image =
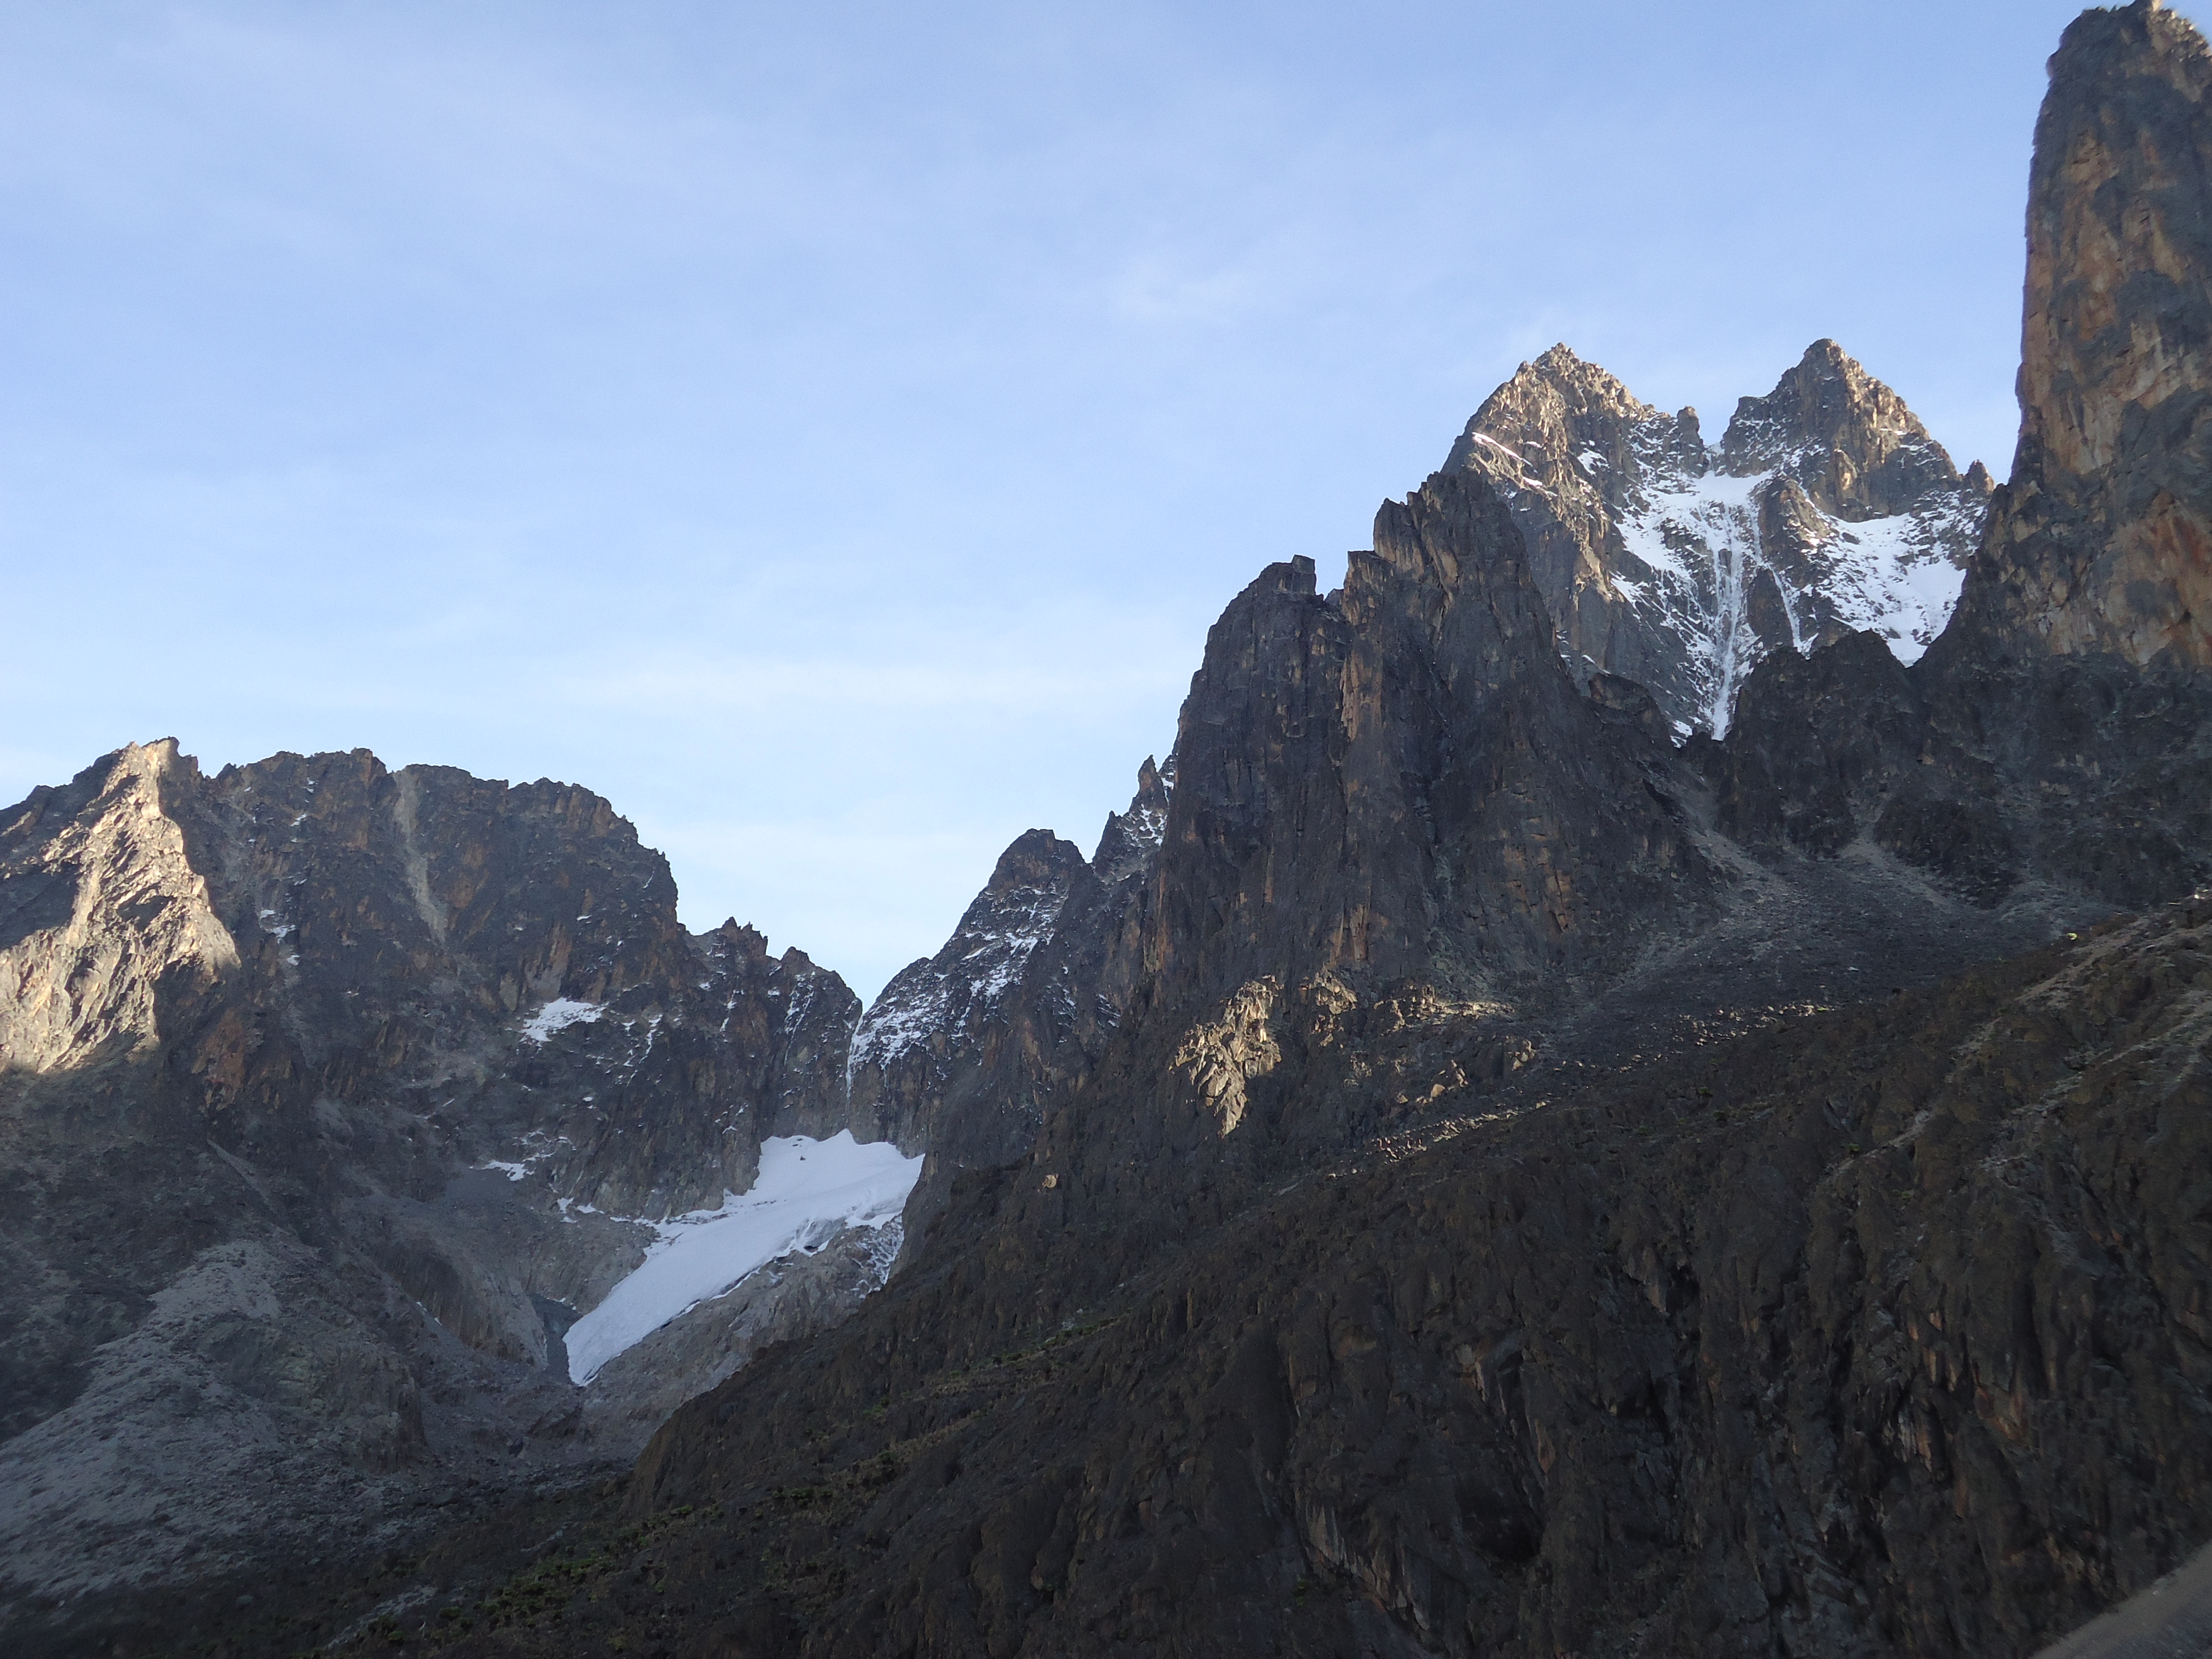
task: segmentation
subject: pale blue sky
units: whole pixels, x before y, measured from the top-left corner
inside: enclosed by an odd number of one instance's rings
[[[0,557],[8,647],[0,677],[0,803],[131,739],[173,734],[210,767],[280,750],[349,749],[597,788],[671,857],[691,926],[736,914],[842,971],[864,993],[940,942],[1007,841],[1041,824],[1090,846],[1146,752],[1164,752],[1208,623],[1263,562],[1365,544],[1376,503],[1418,484],[1489,389],[1557,338],[1711,427],[1826,334],[1899,389],[1960,459],[2010,460],[2026,165],[2045,59],[2075,8],[2042,0],[1535,5],[522,3],[115,4],[0,3]]]

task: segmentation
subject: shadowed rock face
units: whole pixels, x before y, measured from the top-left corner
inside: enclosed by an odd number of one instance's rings
[[[1051,1055],[1071,1035],[1080,1011],[1063,949],[1036,962],[1038,951],[1068,939],[1076,912],[1095,908],[1100,883],[1079,848],[1045,830],[1031,830],[1011,845],[937,957],[908,965],[888,984],[856,1028],[851,1052],[854,1102],[883,1134],[910,1152],[933,1149],[963,1162],[997,1163],[1025,1146],[1034,1128],[1039,1095],[1052,1081]]]
[[[1092,858],[1046,830],[1030,830],[1009,847],[951,937],[933,957],[911,963],[891,980],[853,1030],[849,1066],[849,1120],[858,1131],[929,1156],[919,1195],[908,1209],[910,1224],[935,1213],[956,1170],[1006,1164],[1030,1149],[1047,1097],[1085,1076],[1115,1034],[1128,1001],[1139,956],[1134,943],[1168,810],[1170,783],[1148,757],[1127,811],[1110,814]]]
[[[1750,676],[1726,747],[1692,745],[1718,788],[1719,826],[1744,842],[1831,854],[1868,843],[1990,904],[2039,881],[2081,889],[2113,905],[2143,905],[2212,878],[2212,684],[2204,673],[2212,577],[2203,527],[2212,490],[2206,374],[2212,373],[2212,53],[2186,21],[2140,4],[2082,15],[2053,58],[2031,179],[2021,434],[2013,478],[1998,493],[1950,629],[1908,670],[1863,635],[1805,659],[1778,653]]]
[[[2143,0],[2121,9],[2087,12],[2066,31],[2036,134],[2027,223],[2029,256],[2019,388],[2023,422],[2012,478],[1999,500],[1964,608],[1980,638],[2019,650],[2111,654],[2131,664],[2212,665],[2212,138],[2203,112],[2212,86],[2212,53],[2186,21]]]
[[[2141,906],[2212,878],[2212,689],[2203,674],[2158,667],[2141,672],[2106,657],[2050,657],[2031,669],[2020,656],[1992,663],[1947,653],[1937,674],[1904,669],[1870,635],[1857,635],[1808,659],[1779,656],[1761,665],[1745,689],[1728,745],[1697,751],[1717,784],[1717,823],[1743,846],[1833,857],[1879,854],[1917,870],[1978,905],[1993,908],[2053,890],[2079,891],[2110,906]]]
[[[1516,995],[1528,986],[1603,969],[1624,951],[1628,915],[1663,919],[1706,875],[1669,802],[1673,761],[1664,746],[1602,720],[1559,661],[1514,522],[1480,479],[1444,472],[1377,514],[1374,552],[1352,554],[1342,592],[1318,598],[1310,560],[1269,567],[1212,629],[1178,728],[1178,772],[1144,945],[1156,1004],[1182,1007],[1216,1002],[1263,975],[1288,986],[1329,971],[1366,983],[1418,977],[1459,997]]]
[[[1094,860],[1042,830],[1016,841],[943,950],[897,975],[860,1023],[851,1048],[854,1120],[934,1159],[925,1195],[941,1193],[952,1169],[1003,1163],[1030,1151],[1053,1100],[1079,1087],[1112,1054],[1135,1013],[1151,1035],[1214,1020],[1233,1002],[1260,1028],[1321,977],[1326,1000],[1425,1009],[1379,1017],[1418,1024],[1532,996],[1554,1003],[1632,960],[1650,933],[1697,908],[1712,884],[1677,797],[1699,786],[1650,721],[1581,695],[1557,655],[1514,522],[1480,478],[1445,473],[1377,516],[1374,552],[1354,554],[1340,593],[1318,596],[1310,559],[1268,568],[1214,624],[1178,726],[1173,793],[1148,763],[1130,811],[1110,820]],[[1504,1066],[1516,1042],[1488,1032],[1437,1070]],[[1356,1111],[1331,1129],[1337,1139],[1365,1118]]]
[[[787,1351],[675,1418],[640,1463],[634,1513],[720,1502],[720,1516],[662,1555],[684,1629],[719,1629],[750,1603],[785,1610],[792,1654],[1354,1652],[2020,1653],[2156,1576],[2212,1529],[2212,1440],[2201,1432],[2212,1360],[2203,1304],[2212,1243],[2195,1207],[2211,1123],[2202,900],[1917,994],[1808,1020],[1597,1079],[1539,1109],[1454,1125],[1283,1189],[1030,1342],[981,1342],[1008,1261],[935,1258],[831,1338]],[[787,1545],[853,1566],[846,1589],[770,1575]],[[800,1423],[839,1425],[817,1461],[786,1455]],[[810,1483],[804,1508],[763,1498],[795,1478]],[[623,1627],[603,1603],[586,1627]]]

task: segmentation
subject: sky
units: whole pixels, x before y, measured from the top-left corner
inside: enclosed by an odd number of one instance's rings
[[[209,769],[276,752],[349,750],[596,789],[670,858],[690,927],[735,917],[840,970],[864,995],[942,942],[1009,841],[1038,825],[1091,848],[1147,754],[1164,755],[1209,623],[1265,563],[1304,554],[1338,574],[1382,500],[1416,488],[1485,396],[1521,362],[1562,339],[1657,404],[1698,407],[1710,429],[1826,336],[1897,389],[1959,459],[2010,464],[2028,149],[2047,57],[2075,7],[2031,0],[1304,3],[750,4],[726,0],[323,0],[313,4],[0,3],[0,802],[64,779],[122,742],[173,735]]]

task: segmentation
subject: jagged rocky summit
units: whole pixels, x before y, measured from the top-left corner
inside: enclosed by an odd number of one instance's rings
[[[208,775],[167,741],[122,750],[0,814],[0,1151],[14,1197],[0,1224],[0,1589],[13,1598],[93,1594],[214,1572],[314,1540],[351,1549],[416,1526],[424,1494],[461,1502],[600,1475],[626,1462],[659,1419],[769,1342],[832,1323],[884,1280],[905,1236],[890,1190],[783,1195],[758,1181],[771,1140],[858,1170],[849,1137],[896,1145],[926,1218],[960,1168],[1000,1164],[1028,1148],[1044,1091],[1088,1065],[1127,991],[1103,971],[1106,944],[1157,846],[1169,785],[1148,761],[1128,812],[1110,815],[1094,861],[1042,830],[1019,840],[943,953],[896,979],[867,1017],[839,975],[734,922],[698,935],[680,927],[668,867],[599,796],[550,781],[513,787],[437,767],[389,770],[368,753],[278,757]]]
[[[2212,1152],[2212,1052],[2203,886],[2212,875],[2212,686],[2178,624],[2199,555],[2179,528],[2204,502],[2185,374],[2160,379],[2115,349],[2063,386],[2023,375],[2023,428],[2142,435],[2067,487],[2100,523],[2019,516],[2056,489],[2032,442],[1966,564],[1955,616],[1911,641],[1828,620],[1748,665],[1727,728],[1671,742],[1669,710],[1626,676],[1563,659],[1536,509],[1565,478],[1459,462],[1383,512],[1334,597],[1297,561],[1265,570],[1215,626],[1181,721],[1160,851],[1133,903],[1132,994],[1088,1072],[1048,1095],[1028,1158],[962,1180],[911,1267],[834,1334],[773,1353],[674,1415],[641,1459],[621,1519],[659,1521],[670,1619],[571,1603],[578,1630],[698,1633],[761,1654],[1339,1653],[2025,1654],[2181,1564],[2212,1532],[2212,1346],[2200,1312],[2212,1261],[2191,1172]],[[2209,131],[2193,30],[2144,3],[2075,24],[2052,65],[2030,222],[2119,222],[2139,181],[2171,228],[2116,241],[2097,292],[2143,298],[2161,340],[2212,329],[2206,176],[2181,162]],[[1948,493],[1948,583],[1983,504],[1893,404],[1823,349],[1711,451],[1633,407],[1622,422],[1663,454],[1585,521],[1613,534],[1671,478],[1840,527],[1912,518],[1916,487]],[[2125,145],[2085,171],[2053,161],[2088,111]],[[802,1420],[828,1438],[805,1460],[779,1455]],[[1736,569],[1773,573],[1780,553],[1742,539]],[[1606,595],[1585,646],[1624,621]],[[550,1651],[527,1623],[506,1645]]]
[[[1480,472],[1505,501],[1527,543],[1529,567],[1577,682],[1607,672],[1646,686],[1677,732],[1726,732],[1735,695],[1756,663],[1779,649],[1803,653],[1855,630],[1875,631],[1904,662],[1913,662],[1945,627],[1984,523],[1990,483],[1978,462],[1964,475],[1899,398],[1829,340],[1818,341],[1765,398],[1743,398],[1717,444],[1707,444],[1693,409],[1670,415],[1640,401],[1614,377],[1559,344],[1520,370],[1486,401],[1452,448],[1445,469]]]
[[[858,1024],[850,1048],[854,1109],[890,1138],[969,1162],[997,1162],[1026,1145],[1042,1097],[1064,1070],[1063,1049],[1091,1050],[1118,1018],[1119,1000],[1100,987],[1101,955],[1132,880],[1147,872],[1158,844],[1170,785],[1147,758],[1128,812],[1111,814],[1092,858],[1043,829],[1029,831],[1011,844],[951,937],[934,957],[912,963],[892,978]]]
[[[2068,31],[2037,135],[2021,454],[1988,507],[1892,396],[1824,343],[1713,446],[1559,351],[1501,388],[1443,471],[1383,509],[1335,594],[1299,559],[1265,568],[1210,631],[1173,747],[1091,856],[1041,830],[1014,842],[942,951],[902,972],[863,1016],[825,975],[795,1000],[750,935],[672,933],[658,868],[580,795],[461,793],[550,856],[529,887],[619,862],[637,881],[612,943],[551,932],[569,906],[467,897],[455,873],[506,868],[476,831],[431,849],[376,768],[340,842],[365,872],[328,885],[342,965],[353,893],[398,920],[353,935],[388,972],[324,1121],[385,1123],[386,1163],[328,1152],[287,1222],[389,1211],[392,1161],[476,1129],[390,1103],[453,1044],[583,1066],[619,1009],[626,1064],[690,1031],[678,1093],[631,1103],[649,1147],[610,1134],[528,1166],[583,1190],[674,1197],[694,1159],[741,1161],[773,1124],[879,1135],[932,1159],[908,1206],[903,1266],[864,1301],[840,1284],[655,1432],[625,1485],[513,1497],[394,1540],[375,1570],[276,1555],[176,1594],[23,1612],[1,1629],[24,1650],[163,1651],[187,1632],[260,1653],[362,1638],[455,1654],[1021,1655],[2021,1655],[2152,1585],[2212,1537],[2212,1255],[2201,1180],[2212,1141],[2212,682],[2197,641],[2205,489],[2194,352],[2212,330],[2205,48],[2192,29],[2143,0]],[[153,952],[157,1065],[216,1181],[282,1194],[270,1112],[245,1136],[220,1115],[282,1048],[215,1037],[224,1013],[292,1006],[222,953],[265,898],[241,878],[264,831],[209,836],[180,785],[148,812],[182,906],[125,904],[85,937],[90,960]],[[97,1125],[115,1070],[45,1072],[23,1123]],[[701,963],[719,950],[780,1008],[722,1054],[696,1029],[740,1000]],[[529,1135],[555,1088],[485,1063],[473,1112]],[[313,1244],[391,1304],[395,1270],[337,1227]],[[113,1157],[95,1135],[38,1164],[55,1194]],[[34,956],[69,934],[38,881],[18,892]],[[1948,624],[1897,598],[1921,581],[1962,584]],[[418,854],[447,942],[418,939],[412,866]],[[249,1311],[192,1351],[207,1365],[238,1351]]]
[[[87,1593],[264,1556],[276,1540],[354,1545],[406,1516],[426,1492],[524,1488],[623,1460],[667,1407],[732,1369],[759,1340],[833,1318],[882,1279],[879,1229],[840,1234],[770,1296],[763,1286],[666,1340],[652,1375],[623,1367],[587,1392],[572,1387],[563,1334],[641,1262],[667,1218],[753,1187],[764,1139],[836,1127],[856,1000],[836,975],[735,924],[698,936],[678,926],[668,867],[599,796],[552,782],[510,787],[436,767],[389,771],[368,753],[277,757],[209,776],[167,742],[126,748],[0,814],[0,1149],[9,1194],[0,1241],[0,1581],[10,1595]]]

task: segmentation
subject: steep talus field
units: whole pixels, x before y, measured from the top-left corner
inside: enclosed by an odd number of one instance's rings
[[[835,975],[740,927],[685,933],[665,866],[587,792],[329,756],[201,775],[168,745],[125,750],[0,818],[0,1114],[13,1180],[0,1218],[9,1433],[0,1452],[10,1651],[850,1656],[1282,1654],[2026,1656],[2161,1580],[2212,1537],[2212,670],[2204,654],[2212,313],[2212,55],[2190,25],[2141,0],[2078,20],[2055,56],[2031,174],[2021,447],[2006,485],[1957,468],[1893,392],[1824,340],[1711,443],[1561,347],[1522,367],[1324,593],[1304,558],[1266,567],[1211,629],[1169,755],[1089,855],[1044,830],[1017,839],[947,941],[863,1010]],[[692,1309],[649,1302],[617,1353],[609,1322],[848,1129],[910,1184],[807,1222]]]

